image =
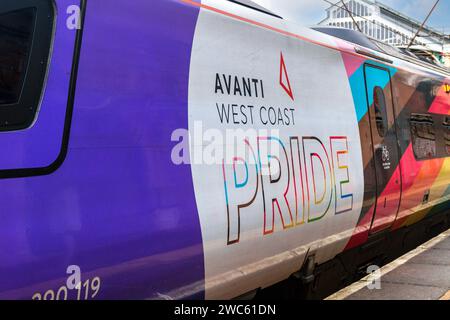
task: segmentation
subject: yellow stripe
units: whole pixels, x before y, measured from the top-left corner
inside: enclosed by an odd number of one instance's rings
[[[429,201],[426,205],[420,204],[416,207],[412,209],[415,213],[408,217],[404,223],[403,226],[411,225],[421,220],[431,211],[433,207],[447,200],[449,200],[448,197],[444,198],[445,193],[449,186],[450,180],[450,158],[446,158],[443,163],[442,167],[437,177],[433,183],[430,189],[430,196]]]
[[[450,300],[450,289],[446,294],[439,299],[440,300]]]

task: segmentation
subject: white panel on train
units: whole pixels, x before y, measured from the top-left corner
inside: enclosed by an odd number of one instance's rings
[[[312,44],[251,23],[240,21],[222,14],[202,9],[197,23],[192,54],[189,89],[189,125],[193,181],[201,225],[205,257],[206,298],[232,298],[256,288],[271,285],[297,271],[304,261],[306,252],[315,253],[318,264],[343,250],[357,222],[361,210],[364,186],[362,159],[357,119],[345,69],[339,52]],[[290,26],[285,22],[233,4],[215,0],[202,3],[281,29],[309,35],[312,31]]]

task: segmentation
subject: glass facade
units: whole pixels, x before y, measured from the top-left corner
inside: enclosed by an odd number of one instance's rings
[[[349,1],[345,1],[346,8],[340,3],[338,3],[327,10],[327,14],[328,20],[326,24],[330,26],[350,29],[355,30],[361,30],[364,34],[368,36],[392,45],[407,45],[413,36],[413,28],[404,26],[397,25],[393,22],[387,21],[384,24],[384,20],[380,15],[378,5],[372,5],[366,1],[362,0],[351,0]],[[416,39],[417,44],[424,44],[421,40]],[[355,20],[358,25],[355,24]]]

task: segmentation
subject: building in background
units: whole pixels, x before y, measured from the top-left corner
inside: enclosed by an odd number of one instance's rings
[[[448,45],[445,45],[444,51],[444,55],[443,60],[444,58],[444,63],[449,69],[450,67],[450,44],[446,44]]]
[[[388,44],[400,47],[407,47],[421,25],[421,22],[407,16],[377,1],[365,0],[348,0],[343,2],[347,5],[348,12],[341,3],[335,0],[336,5],[331,5],[326,11],[327,17],[318,24],[322,26],[328,26],[339,27],[356,30],[360,30],[368,36]],[[425,55],[429,55],[450,67],[450,37],[443,32],[427,26],[425,26],[410,48],[419,54]],[[352,12],[353,18],[351,16],[348,11]]]

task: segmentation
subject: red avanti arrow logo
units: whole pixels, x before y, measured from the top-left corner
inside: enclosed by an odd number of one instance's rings
[[[294,99],[294,97],[289,78],[287,71],[285,62],[284,57],[282,52],[281,51],[280,70],[280,84],[282,88],[283,88],[290,97],[293,101]]]

